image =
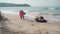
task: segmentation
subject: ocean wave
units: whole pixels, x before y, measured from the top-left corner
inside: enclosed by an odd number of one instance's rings
[[[45,19],[49,20],[60,21],[60,14],[50,13],[46,13],[34,12],[30,12],[26,11],[28,12],[25,11],[26,13],[25,17],[28,18],[33,18],[31,20],[32,20],[36,19],[33,17],[36,17],[36,15],[42,15]],[[19,13],[19,11],[11,10],[1,10],[2,13],[9,14],[13,14],[18,15]]]
[[[27,11],[23,11],[26,12],[26,15],[39,15],[37,14],[44,15],[53,15],[57,16],[60,15],[60,14],[56,13],[49,13],[37,12],[33,12]],[[1,10],[2,13],[11,14],[18,14],[20,12],[17,10]]]
[[[2,13],[9,14],[17,14],[19,13],[13,10],[1,10]]]

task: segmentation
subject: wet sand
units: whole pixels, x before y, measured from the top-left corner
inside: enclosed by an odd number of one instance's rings
[[[2,33],[0,34],[60,34],[60,22],[55,22],[55,21],[44,23],[36,22],[25,19],[23,20],[22,18],[22,21],[18,15],[7,14],[4,14],[4,15],[8,20],[1,23],[2,28],[1,26],[0,30]]]

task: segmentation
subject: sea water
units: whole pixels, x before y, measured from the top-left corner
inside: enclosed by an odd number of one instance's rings
[[[14,14],[18,15],[19,11],[22,10],[27,13],[26,14],[25,16],[28,16],[25,18],[29,18],[27,17],[34,19],[32,18],[37,16],[33,16],[39,14],[45,17],[45,19],[49,20],[60,21],[60,6],[40,6],[38,7],[0,7],[0,11],[2,11],[2,13],[10,14]]]

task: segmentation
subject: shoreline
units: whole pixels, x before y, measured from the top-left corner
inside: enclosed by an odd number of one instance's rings
[[[32,13],[31,14],[28,12],[26,13],[25,18],[29,19],[30,18],[33,18],[29,20],[33,20],[33,22],[36,16],[36,15],[42,15],[45,19],[47,19],[48,21],[60,21],[60,15],[59,14],[57,15],[57,14],[39,13],[39,14]],[[12,13],[12,12],[11,13],[5,13],[5,14],[9,14],[9,15],[11,14],[11,15],[16,15],[19,16],[18,12],[17,13],[15,12],[15,13]],[[2,12],[4,14],[3,12]],[[11,13],[12,13],[12,14]]]
[[[40,23],[41,22],[37,23],[39,22],[34,22],[26,20],[21,20],[19,16],[15,15],[8,14],[4,14],[5,17],[9,19],[2,24],[6,23],[5,24],[4,27],[10,30],[9,33],[7,32],[9,31],[5,31],[5,28],[4,31],[5,33],[3,34],[7,33],[10,34],[8,33],[14,34],[12,33],[14,32],[15,34],[45,34],[47,32],[50,34],[59,34],[60,32],[60,22],[56,22],[56,24],[54,20],[54,22]],[[10,32],[10,31],[11,31],[12,32]],[[16,32],[17,32],[18,33],[16,33]]]

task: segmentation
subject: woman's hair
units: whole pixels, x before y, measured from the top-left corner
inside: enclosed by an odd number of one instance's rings
[[[23,13],[23,10],[21,10],[19,11]]]

